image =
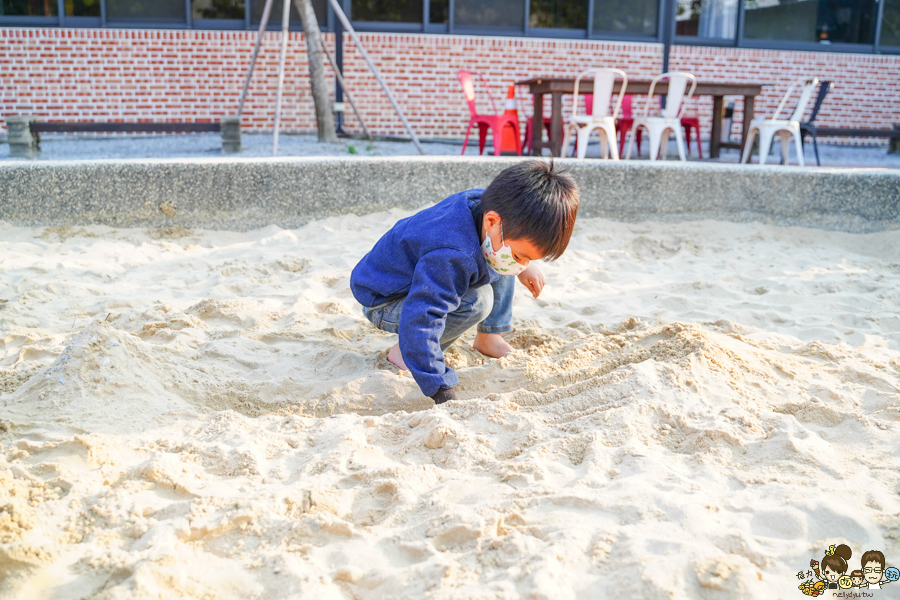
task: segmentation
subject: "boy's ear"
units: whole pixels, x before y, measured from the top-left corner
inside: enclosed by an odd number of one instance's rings
[[[486,229],[491,229],[498,225],[501,221],[500,215],[495,211],[489,211],[484,214],[484,224]]]

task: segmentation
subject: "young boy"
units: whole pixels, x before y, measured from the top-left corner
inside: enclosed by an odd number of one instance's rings
[[[576,220],[579,190],[570,175],[543,161],[526,161],[503,170],[485,190],[476,189],[452,195],[441,202],[395,224],[353,269],[350,285],[355,298],[363,305],[363,313],[378,329],[399,334],[399,341],[389,351],[388,358],[397,368],[410,371],[423,393],[439,404],[456,398],[452,388],[459,382],[456,373],[445,364],[443,351],[471,327],[479,326],[473,347],[485,355],[500,358],[513,349],[500,334],[512,331],[512,304],[515,275],[537,298],[544,284],[543,274],[531,261],[560,258],[567,246]]]

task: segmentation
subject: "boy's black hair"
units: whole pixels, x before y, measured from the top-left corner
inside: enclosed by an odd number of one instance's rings
[[[504,239],[526,239],[535,245],[547,260],[556,260],[563,254],[569,242],[575,222],[579,200],[578,186],[568,172],[557,168],[552,161],[531,160],[521,162],[502,171],[482,194],[481,207],[483,215],[492,210],[497,212],[502,220]]]

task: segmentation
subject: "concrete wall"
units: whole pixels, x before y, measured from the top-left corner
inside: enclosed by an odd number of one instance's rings
[[[78,161],[0,164],[0,219],[16,225],[102,224],[117,227],[158,227],[176,225],[195,228],[245,230],[274,224],[290,229],[318,217],[352,213],[363,214],[395,207],[414,209],[433,203],[456,191],[487,185],[498,172],[520,158],[446,157],[339,158]],[[681,220],[709,218],[736,221],[755,221],[862,232],[900,228],[900,172],[883,170],[831,170],[776,166],[594,161],[557,160],[572,172],[582,189],[580,216],[632,220]]]

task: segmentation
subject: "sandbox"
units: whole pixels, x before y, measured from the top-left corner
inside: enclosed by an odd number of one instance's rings
[[[900,562],[900,258],[895,175],[884,173],[826,174],[821,180],[794,169],[733,172],[680,167],[572,165],[586,198],[570,247],[559,261],[542,265],[548,284],[538,300],[517,289],[515,352],[498,361],[471,349],[471,333],[446,353],[460,376],[460,401],[437,407],[383,357],[395,338],[368,325],[348,289],[349,270],[393,222],[461,187],[483,186],[508,160],[456,163],[416,159],[402,175],[403,161],[345,161],[224,161],[196,164],[62,164],[16,176],[0,171],[0,432],[0,598],[74,598],[774,598],[800,597],[810,559],[821,561],[831,543],[851,546],[850,570],[866,550],[881,550],[891,567]],[[79,179],[110,175],[89,195]],[[900,581],[870,593],[898,598]],[[221,206],[202,199],[218,192]]]

